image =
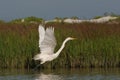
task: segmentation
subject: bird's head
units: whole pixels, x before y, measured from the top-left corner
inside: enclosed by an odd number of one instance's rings
[[[77,38],[69,37],[66,39],[71,40],[75,40]]]

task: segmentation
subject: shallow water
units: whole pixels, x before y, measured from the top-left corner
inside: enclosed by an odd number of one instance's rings
[[[116,69],[116,68],[114,69],[67,69],[51,70],[46,70],[34,71],[18,70],[0,70],[0,80],[120,80],[120,69]]]

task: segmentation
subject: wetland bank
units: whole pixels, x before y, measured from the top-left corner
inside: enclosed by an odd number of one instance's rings
[[[77,39],[77,40],[70,43],[68,42],[66,46],[59,56],[58,58],[51,62],[47,62],[46,64],[43,64],[41,68],[47,68],[51,69],[62,68],[100,68],[105,67],[103,68],[112,67],[120,67],[120,24],[118,23],[119,24],[97,23],[75,23],[71,24],[65,23],[49,23],[45,25],[46,27],[53,26],[55,29],[55,35],[58,42],[56,43],[58,44],[55,50],[56,51],[58,50],[61,45],[63,40],[69,36],[78,38]],[[0,65],[1,63],[0,68],[7,68],[12,69],[10,68],[23,69],[30,69],[36,66],[40,62],[35,61],[32,59],[35,54],[39,53],[38,40],[38,25],[40,24],[36,24],[30,23],[31,24],[21,23],[0,23]]]

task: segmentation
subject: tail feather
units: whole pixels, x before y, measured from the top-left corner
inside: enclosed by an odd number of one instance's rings
[[[35,55],[33,59],[36,60],[40,60],[40,54],[36,54],[38,55]]]

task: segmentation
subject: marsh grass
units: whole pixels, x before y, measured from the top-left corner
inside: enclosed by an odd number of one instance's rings
[[[48,62],[42,65],[42,68],[82,68],[93,67],[91,68],[98,67],[120,67],[120,24],[110,24],[102,23],[104,24],[88,23],[75,24],[59,23],[48,23],[50,24],[46,24],[46,27],[50,26],[54,26],[55,28],[55,35],[57,40],[57,44],[58,44],[56,47],[55,52],[59,49],[64,39],[69,36],[77,38],[77,40],[71,41],[68,42],[63,50],[57,59],[53,60],[52,62]],[[27,68],[27,69],[35,67],[40,62],[35,61],[32,59],[34,55],[39,53],[38,40],[38,24],[19,24],[1,23],[0,26],[0,68]]]

